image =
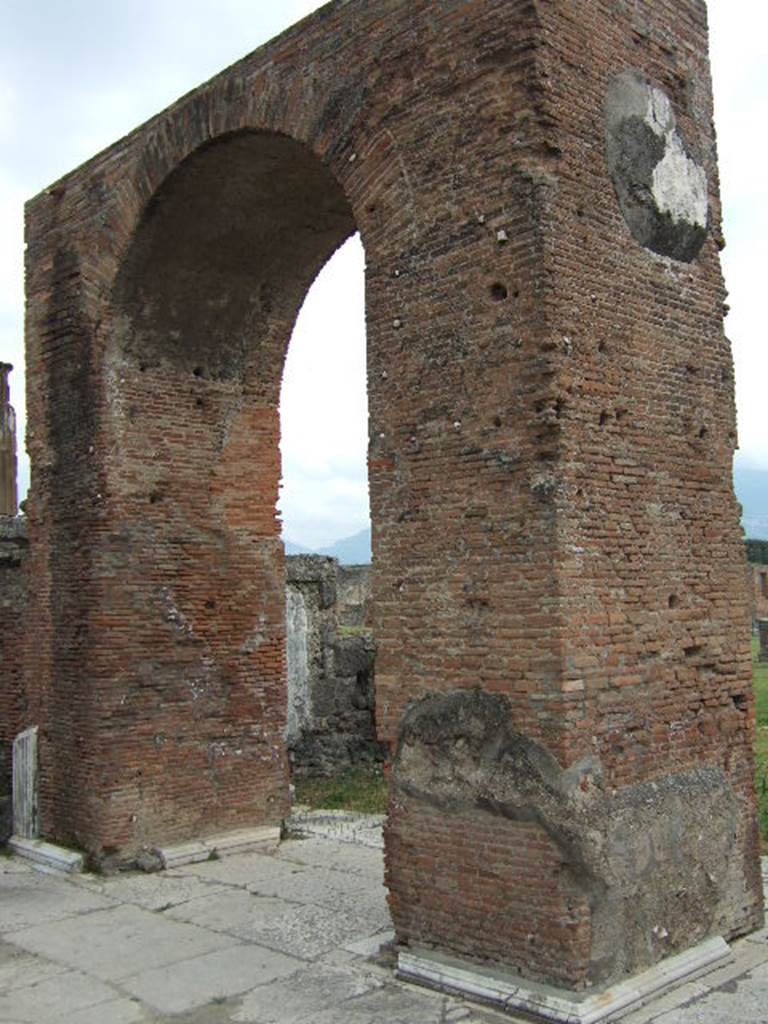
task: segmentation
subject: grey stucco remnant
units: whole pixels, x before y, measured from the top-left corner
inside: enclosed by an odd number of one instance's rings
[[[686,262],[692,261],[701,249],[707,234],[708,220],[707,178],[703,167],[692,157],[680,132],[672,105],[666,93],[650,83],[639,72],[627,71],[611,79],[607,91],[604,105],[606,161],[623,215],[634,239],[655,253]]]
[[[9,565],[16,566],[20,563],[28,547],[28,534],[26,518],[20,516],[15,517],[0,517],[0,565]]]
[[[721,768],[704,766],[614,790],[606,786],[600,761],[591,756],[565,768],[541,745],[515,731],[509,704],[503,697],[474,690],[431,696],[412,706],[403,721],[393,771],[394,786],[410,798],[423,801],[448,813],[482,813],[540,825],[560,854],[564,884],[587,898],[593,918],[589,984],[609,983],[642,970],[701,941],[726,932],[727,907],[745,898],[733,852],[738,800]]]

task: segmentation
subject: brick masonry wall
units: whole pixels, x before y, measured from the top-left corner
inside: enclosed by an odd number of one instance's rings
[[[234,66],[33,200],[27,209],[28,357],[31,570],[36,585],[26,621],[28,699],[41,731],[42,820],[45,834],[87,849],[93,861],[130,860],[145,846],[280,818],[286,813],[284,566],[275,511],[279,472],[277,408],[282,362],[296,312],[317,269],[356,227],[365,244],[378,729],[393,758],[387,868],[397,935],[404,944],[433,944],[575,987],[622,977],[711,934],[737,934],[758,926],[762,913],[751,755],[754,726],[741,539],[730,471],[735,440],[731,362],[722,326],[718,196],[703,2],[653,3],[383,0],[335,2]],[[523,922],[481,942],[485,880],[462,870],[470,821],[482,839],[497,828],[511,851],[493,864],[502,892],[515,891],[518,858],[533,833],[510,822],[540,825],[524,878],[541,892],[538,945],[522,949]],[[655,172],[667,147],[688,176],[682,189],[645,181],[655,210],[627,202],[627,150],[638,142],[637,174]],[[448,819],[435,870],[415,881],[414,864],[434,850],[435,788]],[[434,886],[441,873],[453,880],[450,927],[433,891],[411,912],[418,885]]]
[[[24,520],[19,518],[0,517],[0,843],[11,833],[11,806],[10,801],[13,739],[29,724],[26,717],[26,702],[23,681],[23,648],[24,636],[22,626],[26,595],[24,564],[27,552],[27,535]]]
[[[504,965],[526,977],[567,988],[577,987],[589,962],[591,942],[590,914],[584,894],[570,883],[560,855],[542,828],[534,822],[516,822],[491,817],[477,810],[446,814],[443,807],[415,808],[407,797],[395,805],[387,826],[392,859],[403,865],[391,897],[392,910],[401,927],[427,947],[446,948],[471,958],[498,961],[499,947],[504,947]],[[416,841],[411,828],[415,816],[421,828]]]

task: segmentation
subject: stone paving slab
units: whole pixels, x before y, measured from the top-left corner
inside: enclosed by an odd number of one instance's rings
[[[65,876],[56,876],[39,872],[25,865],[24,871],[13,870],[7,871],[4,864],[0,869],[0,933],[4,934],[46,922],[51,922],[113,906],[110,901],[97,893],[82,889],[75,885]]]
[[[0,946],[0,993],[6,994],[16,988],[31,986],[63,973],[67,970],[65,966],[41,959],[25,952],[14,946],[3,942]]]
[[[667,1012],[658,1013],[653,1006],[648,1007],[647,1024],[724,1024],[729,1021],[735,1024],[766,1024],[768,1020],[768,963],[763,963],[746,974],[714,990],[708,989],[693,996],[690,1000]]]
[[[119,998],[104,1003],[100,1003],[56,1018],[58,1024],[140,1024],[147,1020],[141,1005],[133,999]]]
[[[348,873],[336,867],[300,864],[269,856],[234,856],[221,861],[211,861],[194,866],[197,878],[223,885],[246,887],[253,895],[282,898],[299,903],[336,907],[341,897],[355,898],[368,892],[372,886],[371,873]],[[382,876],[379,887],[384,893]],[[378,876],[383,875],[379,866]]]
[[[379,1022],[389,1024],[470,1024],[473,1018],[473,1011],[468,1005],[457,999],[423,989],[411,988],[401,984],[388,983],[382,987],[333,1007],[323,1009],[309,1016],[289,1018],[291,1024],[367,1024]],[[273,1024],[289,1024],[279,1019]]]
[[[78,1011],[113,1002],[117,994],[114,989],[88,974],[77,971],[68,971],[35,983],[13,989],[0,996],[0,1021],[20,1020],[32,1024],[58,1024],[63,1020],[67,1020]],[[102,1016],[103,1021],[110,1019]]]
[[[76,921],[64,920],[13,933],[11,942],[27,951],[83,971],[96,978],[113,981],[128,977],[144,970],[181,961],[235,945],[234,939],[129,905],[123,905],[81,916]]]
[[[89,875],[80,876],[78,883],[80,887],[104,897],[110,904],[128,903],[150,910],[164,910],[187,902],[198,897],[226,891],[227,885],[214,880],[183,873],[183,869],[178,869],[179,873],[160,872],[152,874],[141,874],[133,873],[108,877]]]
[[[167,911],[169,917],[238,939],[254,942],[274,950],[292,954],[305,960],[313,960],[336,947],[365,937],[373,930],[380,930],[380,923],[376,921],[373,928],[365,916],[338,913],[321,906],[295,904],[278,898],[255,896],[246,890],[237,890],[196,900]]]
[[[326,1009],[337,1009],[349,1000],[384,986],[385,978],[372,970],[310,965],[290,979],[276,981],[245,996],[240,1007],[232,1018],[234,1024],[271,1024],[275,1022],[311,1020],[320,1012]]]
[[[176,1014],[240,994],[278,978],[294,974],[305,965],[300,960],[253,945],[236,945],[196,958],[146,971],[122,981],[121,987],[154,1009],[165,1014]]]
[[[347,843],[342,847],[322,836],[311,836],[301,839],[289,836],[281,845],[279,855],[282,860],[314,867],[326,866],[350,875],[361,874],[383,880],[383,862],[381,849]]]
[[[322,814],[309,838],[287,840],[273,856],[255,853],[191,865],[156,875],[128,874],[110,878],[41,875],[25,865],[0,857],[0,1022],[8,1024],[227,1024],[519,1024],[521,1018],[394,980],[390,955],[379,951],[393,937],[384,893],[381,850],[371,843],[368,820],[356,827],[346,816]],[[624,1024],[768,1024],[768,935],[765,930],[733,944],[733,960],[622,1018]]]

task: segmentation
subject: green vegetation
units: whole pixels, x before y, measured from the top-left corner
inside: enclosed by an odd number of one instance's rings
[[[747,551],[748,561],[760,564],[768,564],[768,540],[750,539],[745,540]]]
[[[756,761],[756,784],[758,800],[758,814],[764,847],[768,850],[768,663],[757,663],[758,648],[757,641],[753,639],[753,675],[756,703],[757,726],[755,747]]]
[[[367,765],[347,769],[334,776],[326,778],[298,778],[294,780],[296,802],[309,805],[313,809],[341,809],[372,814],[385,813],[387,808],[387,789],[381,765]]]
[[[343,637],[358,636],[371,637],[372,639],[373,635],[371,628],[366,626],[342,626],[344,625],[338,627],[338,634]]]

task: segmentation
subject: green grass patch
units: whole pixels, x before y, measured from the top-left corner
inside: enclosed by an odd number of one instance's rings
[[[337,631],[339,636],[345,637],[358,636],[368,637],[372,638],[373,634],[371,628],[366,626],[345,626],[343,625],[338,627]]]
[[[372,814],[386,813],[387,805],[387,789],[381,765],[348,768],[332,777],[302,778],[294,778],[295,802],[308,805],[313,809],[339,809]]]

